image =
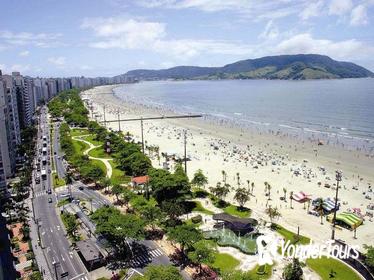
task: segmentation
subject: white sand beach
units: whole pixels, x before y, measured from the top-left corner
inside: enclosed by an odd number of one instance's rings
[[[277,222],[295,233],[300,226],[300,234],[305,235],[316,241],[325,241],[331,237],[331,224],[325,220],[322,226],[319,217],[308,214],[303,204],[293,201],[293,209],[290,209],[289,195],[291,191],[295,193],[302,191],[314,198],[335,198],[335,170],[341,170],[343,174],[339,195],[342,211],[354,208],[360,208],[365,220],[363,225],[357,229],[357,240],[351,230],[337,228],[336,239],[341,239],[351,245],[373,244],[374,226],[373,219],[366,215],[368,205],[373,202],[364,196],[374,197],[367,189],[374,184],[374,158],[359,151],[350,151],[326,145],[319,146],[315,143],[290,138],[280,135],[249,132],[233,127],[228,127],[198,119],[144,121],[144,137],[147,145],[159,146],[161,153],[176,153],[183,156],[183,132],[187,129],[187,153],[191,159],[188,163],[188,175],[191,179],[196,169],[202,169],[209,181],[207,188],[222,180],[222,169],[227,173],[227,181],[233,188],[237,188],[237,173],[240,173],[240,185],[247,188],[247,180],[255,185],[252,198],[245,206],[253,210],[253,218],[269,220],[264,211],[267,201],[264,182],[268,182],[272,187],[270,205],[277,207],[282,215]],[[106,120],[118,120],[118,111],[121,118],[156,116],[172,113],[126,102],[113,95],[112,89],[117,86],[97,87],[83,92],[81,97],[89,99],[92,106],[92,118],[101,121],[103,120],[104,105]],[[121,122],[121,130],[132,134],[138,142],[141,138],[140,121]],[[163,157],[160,161],[154,156],[153,161],[154,167],[162,167]],[[112,122],[106,126],[118,131],[118,122]],[[233,199],[234,190],[225,199],[237,205]],[[287,202],[279,199],[284,195],[283,188],[287,189]],[[295,170],[299,170],[300,175],[295,175]],[[330,184],[330,188],[324,187],[325,183]]]

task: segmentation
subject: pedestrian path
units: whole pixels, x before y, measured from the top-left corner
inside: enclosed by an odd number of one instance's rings
[[[39,197],[43,196],[47,194],[46,191],[40,191],[35,193],[34,192],[34,197]]]
[[[89,145],[89,148],[87,150],[83,151],[83,154],[88,156],[90,158],[88,159],[98,160],[102,162],[103,162],[106,167],[107,171],[107,175],[106,173],[107,178],[111,178],[112,174],[112,167],[110,163],[111,159],[112,160],[114,159],[100,158],[89,156],[89,152],[94,149],[100,147],[101,145],[96,146],[94,145],[90,142],[81,138],[83,136],[75,136],[71,138],[74,140],[83,142],[88,145]]]
[[[143,267],[150,263],[154,259],[158,257],[163,255],[163,252],[159,249],[153,249],[153,250],[146,252],[141,253],[143,254],[138,255],[130,261],[129,265],[133,268]]]

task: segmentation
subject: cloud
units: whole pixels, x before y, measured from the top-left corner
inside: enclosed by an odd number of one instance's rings
[[[269,0],[265,1],[261,0],[138,0],[137,4],[144,7],[149,8],[185,9],[194,9],[210,13],[228,11],[233,12],[252,20],[273,19],[279,18],[298,13],[310,2],[306,0],[288,1],[290,0]]]
[[[324,39],[315,39],[311,34],[307,33],[302,33],[293,36],[289,38],[282,41],[278,44],[274,48],[277,53],[288,54],[312,53],[328,55],[334,58],[343,59],[348,59],[350,60],[372,55],[374,55],[374,48],[354,39],[334,42],[330,40]]]
[[[29,55],[31,53],[27,50],[23,51],[22,50],[19,54],[19,56],[20,56],[24,57]]]
[[[263,39],[267,39],[271,40],[276,39],[279,35],[279,31],[277,27],[273,24],[273,20],[270,20],[266,25],[264,30],[259,36],[259,38]]]
[[[85,18],[80,28],[87,29],[92,29],[98,37],[105,38],[105,41],[101,41],[91,44],[92,47],[101,48],[123,48],[132,49],[141,48],[146,45],[160,39],[165,36],[165,26],[163,23],[155,22],[146,22],[132,19],[114,18]]]
[[[360,4],[353,9],[351,13],[350,24],[354,26],[364,25],[368,24],[367,8],[365,5],[361,4]]]
[[[16,64],[15,64],[11,66],[9,70],[11,70],[8,72],[20,72],[22,73],[30,70],[31,69],[30,65]]]
[[[59,57],[50,57],[48,58],[48,62],[55,65],[60,67],[65,65],[66,61],[66,58],[61,56]]]
[[[249,46],[238,42],[233,42],[221,40],[183,39],[167,39],[166,24],[158,22],[149,22],[135,19],[115,18],[91,18],[84,20],[81,26],[84,29],[88,29],[93,30],[95,34],[99,39],[89,44],[90,47],[105,49],[115,48],[135,50],[148,50],[180,57],[181,58],[189,58],[200,54],[204,52],[219,54],[229,54],[240,55],[249,53]]]
[[[32,33],[26,32],[14,33],[10,31],[0,31],[0,39],[3,43],[11,45],[23,46],[26,45],[45,48],[55,46],[61,44],[57,41],[62,35],[59,33],[54,34],[46,33]]]
[[[333,0],[330,2],[328,14],[329,13],[331,15],[342,15],[348,12],[352,9],[353,5],[351,0]]]
[[[321,12],[321,10],[324,4],[322,0],[316,2],[312,2],[305,7],[300,14],[300,18],[304,20],[308,20],[309,18],[318,16]]]

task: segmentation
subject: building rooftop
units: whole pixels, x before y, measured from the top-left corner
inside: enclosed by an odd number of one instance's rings
[[[137,184],[137,185],[144,184],[148,182],[149,182],[149,177],[147,174],[146,176],[132,177],[131,182]]]
[[[88,239],[86,240],[79,241],[75,244],[78,248],[78,249],[84,258],[86,262],[95,261],[102,258],[102,256],[99,250],[96,246],[92,240]]]

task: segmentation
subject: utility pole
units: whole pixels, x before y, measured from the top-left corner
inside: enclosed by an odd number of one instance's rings
[[[142,150],[143,154],[145,153],[144,142],[144,138],[143,123],[143,118],[142,116],[140,120],[141,122],[141,136],[142,146]]]
[[[120,118],[120,112],[118,109],[118,131],[121,132]]]
[[[59,264],[59,263],[55,261],[52,263],[54,267],[54,269],[56,280],[58,280],[59,276],[58,278],[57,267]]]
[[[185,172],[186,176],[187,174],[187,151],[186,153],[187,149],[187,132],[188,131],[184,130],[184,158]]]
[[[337,181],[336,188],[335,202],[334,211],[333,219],[332,232],[331,239],[334,240],[335,240],[335,235],[336,219],[336,215],[338,203],[338,198],[339,182],[342,181],[342,172],[340,171],[336,171],[336,183]]]
[[[103,111],[104,123],[105,129],[106,127],[106,120],[105,107],[107,106],[103,105]]]

